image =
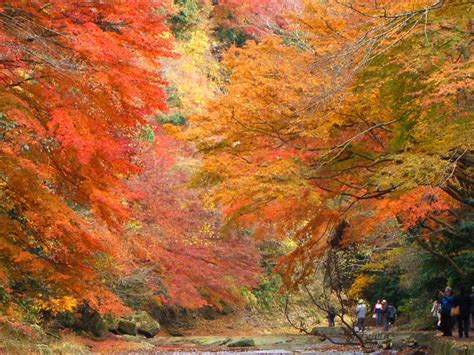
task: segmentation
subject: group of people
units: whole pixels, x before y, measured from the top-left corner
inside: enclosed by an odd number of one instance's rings
[[[375,323],[376,327],[380,327],[383,325],[385,331],[388,331],[389,329],[394,323],[397,315],[396,308],[385,300],[382,301],[378,300],[377,301],[373,308],[373,318],[375,319]],[[365,325],[367,314],[367,308],[363,300],[359,300],[355,310],[356,315],[357,319],[357,328],[359,332],[365,331]]]
[[[456,322],[458,329],[458,334],[461,339],[464,335],[467,339],[469,334],[470,322],[474,327],[474,285],[469,295],[462,286],[460,289],[459,294],[455,295],[450,287],[446,287],[445,291],[441,295],[439,299],[435,299],[430,313],[437,319],[437,328],[443,332],[443,336],[452,336],[452,331]]]
[[[460,338],[464,337],[468,338],[470,326],[474,327],[474,285],[469,295],[462,286],[458,295],[453,295],[452,289],[448,286],[433,302],[431,313],[437,320],[437,328],[443,332],[443,336],[452,336],[452,330],[457,322],[458,333]],[[383,327],[384,331],[388,331],[395,321],[397,316],[396,308],[385,300],[377,300],[372,310],[372,317],[374,318],[376,327]],[[365,331],[365,325],[368,312],[367,307],[362,299],[360,299],[355,309],[355,313],[357,320],[357,330],[361,332]],[[336,312],[334,308],[330,307],[328,311],[328,320],[329,326],[334,326],[335,322]]]

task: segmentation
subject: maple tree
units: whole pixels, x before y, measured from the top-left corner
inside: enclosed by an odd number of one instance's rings
[[[180,173],[173,174],[174,150],[164,148],[174,142],[161,130],[160,142],[144,148],[143,135],[154,135],[150,123],[154,114],[167,110],[166,96],[163,88],[166,84],[161,72],[163,58],[173,58],[172,41],[165,16],[171,10],[168,1],[112,2],[91,1],[86,4],[59,0],[46,2],[32,0],[3,2],[0,8],[0,142],[0,285],[2,301],[52,313],[74,310],[83,301],[100,313],[129,311],[114,286],[114,280],[136,273],[152,264],[154,277],[143,281],[158,301],[194,307],[219,302],[224,298],[236,301],[239,285],[252,284],[257,269],[247,242],[235,239],[212,238],[202,228],[215,229],[218,218],[198,204],[197,197],[183,188],[186,178]]]
[[[462,1],[407,1],[347,1],[306,2],[303,13],[291,27],[300,34],[298,41],[289,43],[275,35],[269,35],[259,43],[249,43],[242,49],[232,49],[224,60],[231,73],[225,95],[210,102],[207,113],[193,117],[191,137],[205,155],[202,171],[197,179],[213,188],[214,199],[227,206],[228,223],[238,222],[256,229],[261,234],[293,234],[298,244],[294,252],[282,259],[288,284],[297,284],[312,274],[315,260],[330,248],[345,247],[355,243],[382,243],[386,228],[385,221],[398,221],[406,230],[421,225],[423,231],[417,238],[423,246],[441,236],[446,226],[463,220],[456,211],[468,214],[472,207],[472,105],[471,78],[465,74],[472,71],[472,60],[467,50],[470,39],[470,4]]]
[[[127,233],[129,237],[125,243],[129,252],[136,253],[138,264],[130,266],[130,270],[146,267],[156,266],[145,281],[160,303],[196,308],[208,305],[221,307],[223,302],[240,303],[239,292],[243,286],[251,287],[255,285],[259,274],[258,255],[252,241],[237,233],[227,237],[222,236],[219,230],[221,223],[219,211],[215,206],[203,204],[199,196],[203,192],[195,189],[183,189],[183,185],[187,184],[196,161],[190,157],[192,150],[183,143],[175,140],[166,134],[163,129],[156,129],[156,143],[145,144],[143,151],[138,157],[144,170],[129,181],[132,190],[143,195],[133,206],[135,218]]]
[[[345,272],[344,291],[356,298],[381,280],[366,270],[387,267],[378,261],[403,255],[404,239],[438,259],[460,278],[471,276],[468,252],[472,251],[473,191],[472,59],[471,55],[472,11],[468,0],[299,1],[295,0],[236,1],[150,0],[131,2],[10,0],[0,4],[0,303],[13,305],[6,312],[28,309],[51,314],[76,310],[83,302],[99,313],[122,313],[149,303],[196,308],[208,305],[221,308],[226,302],[240,302],[243,289],[255,287],[260,279],[259,257],[253,237],[289,240],[289,254],[280,258],[279,270],[289,290],[303,284],[324,264],[333,270],[363,253],[363,265]],[[387,254],[377,250],[391,242],[395,246]],[[193,144],[176,139],[185,135]]]
[[[123,199],[133,199],[122,180],[139,169],[133,161],[133,139],[147,115],[166,107],[159,70],[159,57],[170,56],[171,42],[161,35],[168,29],[154,7],[167,5],[161,2],[142,2],[138,4],[92,2],[86,6],[65,1],[42,2],[28,1],[24,2],[3,2],[0,13],[2,57],[0,67],[2,140],[1,153],[1,215],[2,285],[12,299],[25,297],[30,303],[43,305],[46,310],[51,302],[71,297],[77,302],[84,300],[104,311],[125,309],[116,296],[106,289],[98,277],[98,265],[102,254],[116,255],[115,245],[119,243],[120,224],[128,218],[128,212]],[[65,303],[65,310],[70,308],[71,301]]]
[[[285,13],[300,8],[300,2],[296,0],[263,0],[255,1],[221,0],[216,3],[213,13],[217,18],[217,23],[225,27],[239,28],[245,32],[254,36],[259,36],[267,32],[277,31],[288,26],[288,18]]]

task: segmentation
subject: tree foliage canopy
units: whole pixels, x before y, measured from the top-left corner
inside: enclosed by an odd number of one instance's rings
[[[357,243],[381,244],[389,231],[386,222],[395,221],[406,230],[421,226],[417,239],[430,250],[434,241],[472,210],[473,133],[472,116],[472,58],[469,47],[472,40],[471,5],[466,1],[306,1],[302,12],[295,16],[289,30],[298,34],[297,41],[288,42],[288,36],[268,35],[258,43],[249,43],[244,48],[231,50],[224,61],[231,73],[225,94],[210,103],[208,112],[193,118],[194,129],[190,134],[204,154],[203,168],[197,180],[212,187],[214,199],[227,206],[228,221],[252,226],[263,234],[294,234],[300,246],[285,259],[287,277],[297,281],[311,274],[312,259],[321,255],[329,248]],[[343,225],[344,233],[335,233]]]

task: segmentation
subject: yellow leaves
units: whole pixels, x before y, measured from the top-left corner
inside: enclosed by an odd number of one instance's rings
[[[198,28],[188,33],[189,39],[185,42],[178,45],[180,52],[190,58],[195,62],[203,61],[205,55],[209,48],[210,42],[208,35],[205,28]]]
[[[356,278],[348,292],[348,297],[354,299],[360,298],[364,290],[368,289],[373,284],[376,282],[377,278],[375,275],[359,274]]]
[[[50,298],[46,300],[37,300],[37,307],[42,310],[46,310],[51,312],[55,314],[62,312],[71,311],[75,310],[79,302],[74,297],[68,296],[63,296],[58,298]]]
[[[199,228],[198,233],[208,239],[214,238],[216,235],[216,231],[214,226],[210,223],[206,222]]]
[[[313,220],[319,210],[333,210],[335,220],[348,204],[354,213],[345,215],[355,226],[343,243],[377,243],[368,234],[388,220],[392,220],[399,211],[385,200],[401,184],[400,193],[422,186],[442,185],[452,172],[453,165],[441,156],[454,147],[472,147],[472,121],[454,112],[443,97],[443,110],[433,100],[433,92],[455,96],[460,91],[467,91],[461,98],[467,108],[469,82],[456,83],[451,76],[452,70],[444,62],[453,62],[435,46],[449,38],[452,44],[460,40],[461,34],[436,38],[432,44],[426,46],[425,29],[432,38],[439,36],[410,17],[405,18],[404,12],[422,9],[434,2],[403,0],[374,2],[367,0],[345,2],[329,1],[305,1],[305,11],[292,29],[305,31],[304,38],[311,44],[303,50],[292,47],[275,35],[267,36],[258,43],[250,42],[243,48],[230,49],[223,62],[229,70],[230,76],[223,95],[210,101],[205,112],[191,117],[191,136],[204,154],[203,176],[213,176],[212,202],[225,205],[228,219],[254,222],[259,227],[271,221],[269,230],[284,235],[309,220],[314,222],[298,236],[302,240],[323,235],[327,220]],[[322,255],[328,246],[315,242],[311,254],[301,248],[302,259]],[[361,276],[354,287],[353,294],[375,281],[372,276]],[[372,15],[384,15],[384,7],[389,15],[399,13],[401,20],[390,21],[377,16],[364,16],[360,11]],[[377,207],[384,212],[367,221]],[[381,270],[382,265],[371,265]],[[366,217],[360,211],[370,212]]]
[[[378,174],[374,175],[374,180],[382,189],[391,186],[403,185],[401,187],[406,190],[412,189],[420,185],[425,185],[443,186],[453,170],[454,164],[448,160],[444,159],[439,154],[415,153],[408,152],[391,156],[390,158],[396,160],[398,163],[394,165],[389,165],[379,170]]]
[[[165,74],[168,81],[177,88],[179,98],[181,107],[190,112],[199,112],[207,101],[213,97],[218,90],[219,79],[220,75],[220,67],[210,51],[211,44],[206,23],[207,19],[203,18],[201,24],[192,30],[187,32],[187,38],[177,42],[175,50],[181,57],[173,60],[165,61]]]
[[[286,252],[287,253],[293,251],[298,245],[296,241],[292,238],[288,237],[282,240],[282,245]]]
[[[172,32],[168,31],[164,31],[162,32],[158,35],[156,37],[164,39],[169,39],[173,37],[173,36]]]
[[[162,127],[165,131],[165,132],[171,136],[180,138],[179,137],[183,135],[183,128],[180,126],[173,124],[163,124]]]
[[[2,315],[3,315],[10,319],[22,319],[25,315],[25,310],[21,306],[14,303],[10,303],[3,307],[2,305]]]
[[[206,194],[206,195],[203,199],[203,206],[206,210],[211,211],[216,209],[217,207],[216,203],[215,202],[212,197],[208,194]]]

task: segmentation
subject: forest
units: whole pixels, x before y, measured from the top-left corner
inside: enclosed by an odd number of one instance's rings
[[[436,331],[431,311],[433,302],[448,285],[456,293],[474,288],[474,5],[468,0],[4,0],[0,2],[0,353],[41,352],[38,343],[51,348],[52,353],[104,352],[139,350],[125,334],[167,339],[196,335],[300,334],[338,346],[327,329],[327,314],[334,313],[336,328],[343,330],[345,343],[368,350],[371,342],[356,333],[354,310],[359,300],[366,303],[370,316],[375,301],[384,299],[397,310],[396,331]]]

